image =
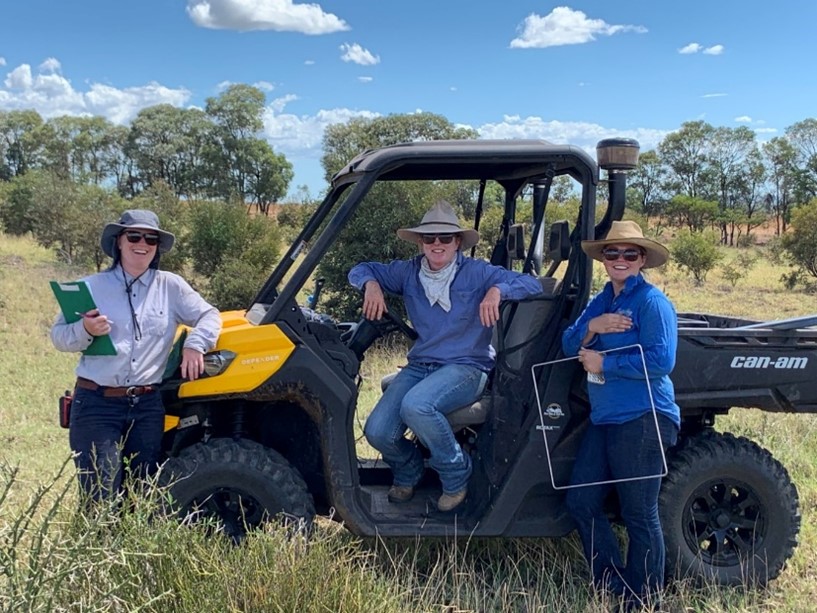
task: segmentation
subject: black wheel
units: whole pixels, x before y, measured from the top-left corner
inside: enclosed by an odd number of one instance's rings
[[[767,451],[748,439],[706,431],[686,441],[669,459],[669,472],[663,483],[659,500],[659,510],[666,543],[668,576],[685,577],[691,576],[728,585],[749,584],[764,585],[780,573],[797,543],[800,521],[798,493],[785,468]]]
[[[219,438],[193,445],[183,450],[178,457],[170,458],[162,468],[161,479],[169,488],[174,501],[174,510],[186,521],[194,521],[202,517],[215,518],[233,540],[240,541],[249,529],[257,528],[272,518],[299,527],[310,527],[315,513],[313,500],[302,477],[279,453],[252,441]]]

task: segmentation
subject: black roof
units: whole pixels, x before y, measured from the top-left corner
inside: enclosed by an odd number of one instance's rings
[[[594,184],[598,179],[598,170],[595,162],[585,150],[573,145],[556,145],[543,140],[440,140],[405,143],[366,151],[357,156],[332,178],[332,185],[336,186],[359,180],[361,176],[370,173],[377,173],[379,180],[492,179],[499,181],[544,175],[549,165],[554,164],[557,175],[567,171],[574,175],[589,175]]]

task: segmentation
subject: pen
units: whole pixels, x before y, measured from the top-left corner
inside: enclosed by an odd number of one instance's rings
[[[91,316],[86,313],[76,311],[75,314],[81,317],[86,318],[92,318],[100,316],[98,315]],[[114,324],[115,323],[111,320],[109,319],[106,321],[110,324]]]

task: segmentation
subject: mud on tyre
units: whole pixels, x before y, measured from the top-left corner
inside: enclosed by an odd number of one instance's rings
[[[668,576],[681,578],[691,576],[728,585],[747,584],[764,585],[780,573],[797,543],[800,521],[798,493],[785,468],[766,450],[746,438],[712,432],[706,432],[685,442],[669,459],[669,471],[660,492],[659,511],[665,536]]]
[[[299,472],[280,454],[253,441],[217,438],[187,447],[178,456],[169,459],[162,468],[161,481],[170,488],[174,511],[187,522],[203,517],[214,518],[222,525],[226,534],[235,540],[241,540],[248,530],[261,526],[272,519],[297,526],[309,527],[315,515],[314,503]]]

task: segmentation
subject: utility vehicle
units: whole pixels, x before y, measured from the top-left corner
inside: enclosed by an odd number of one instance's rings
[[[171,375],[163,386],[168,415],[165,476],[182,513],[215,515],[234,538],[272,518],[297,518],[309,523],[316,513],[330,516],[360,536],[435,537],[458,534],[485,537],[560,537],[574,529],[564,505],[564,490],[589,413],[585,373],[574,360],[535,366],[561,357],[561,333],[584,309],[593,285],[592,263],[580,249],[580,240],[599,238],[624,214],[626,171],[635,167],[639,143],[629,139],[606,139],[597,145],[597,162],[582,148],[536,140],[475,140],[416,142],[365,151],[334,176],[330,190],[246,311],[223,313],[224,327],[215,350],[206,357],[208,376],[189,383]],[[392,472],[379,460],[358,458],[354,431],[363,360],[373,342],[392,331],[412,336],[410,325],[391,313],[380,321],[339,324],[298,303],[317,266],[360,207],[371,206],[373,186],[390,181],[459,182],[476,194],[475,225],[483,218],[485,185],[498,185],[504,195],[503,212],[490,257],[491,263],[536,275],[542,280],[543,296],[523,303],[503,305],[495,336],[498,361],[483,399],[450,415],[452,426],[475,465],[467,499],[457,513],[439,513],[431,502],[440,494],[440,484],[430,469],[410,503],[392,504],[386,499]],[[800,521],[797,491],[785,468],[754,441],[714,431],[715,417],[747,406],[775,412],[817,412],[817,338],[816,319],[767,323],[689,313],[679,315],[680,335],[677,366],[672,376],[684,419],[678,445],[670,453],[660,501],[670,572],[712,577],[725,584],[748,581],[762,583],[778,575],[796,544]],[[562,174],[571,177],[581,201],[575,219],[546,221],[551,182]],[[517,206],[522,196],[532,201],[532,222],[526,230],[517,221]],[[600,191],[607,195],[597,216]],[[610,514],[616,514],[616,500],[610,498]]]

